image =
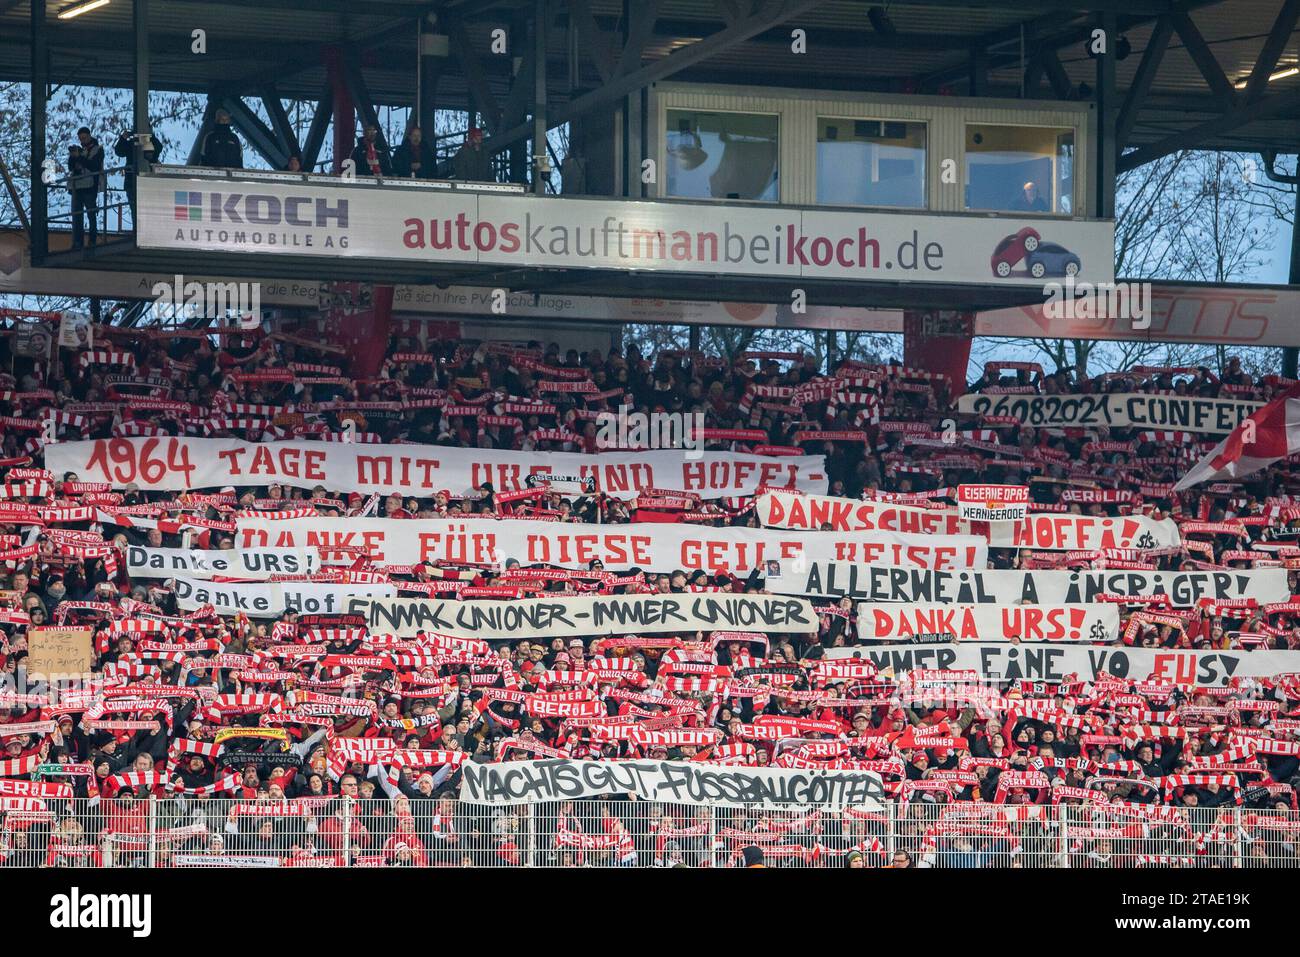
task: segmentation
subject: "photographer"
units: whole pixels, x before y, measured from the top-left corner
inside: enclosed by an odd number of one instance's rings
[[[81,127],[77,134],[81,145],[70,147],[68,160],[69,176],[68,185],[72,198],[72,245],[75,250],[83,248],[85,227],[83,223],[83,212],[89,220],[89,244],[94,247],[97,235],[98,192],[102,185],[104,162],[103,148],[86,127]]]
[[[114,153],[125,161],[124,177],[126,194],[134,223],[136,208],[136,142],[143,135],[132,130],[121,132],[114,146]],[[144,136],[148,137],[148,147],[141,150],[144,164],[151,165],[159,161],[162,150],[162,145],[155,136],[145,132]]]

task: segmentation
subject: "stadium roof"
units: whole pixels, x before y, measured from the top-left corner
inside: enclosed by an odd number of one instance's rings
[[[1092,100],[1097,71],[1084,43],[1103,15],[1111,15],[1130,52],[1116,64],[1116,87],[1124,106],[1119,127],[1127,146],[1148,146],[1141,159],[1182,147],[1293,152],[1300,148],[1300,75],[1280,75],[1300,61],[1296,29],[1300,0],[892,0],[882,5],[851,0],[549,0],[548,83],[552,117],[563,118],[565,101],[619,79],[633,88],[661,79],[856,90]],[[438,108],[466,108],[469,92],[507,108],[515,57],[488,53],[490,32],[498,28],[526,36],[535,0],[154,0],[149,5],[151,90],[183,90],[318,100],[326,82],[322,55],[330,45],[355,49],[373,105],[410,105],[417,85],[417,21],[432,14],[425,28],[451,37],[436,91]],[[133,67],[132,2],[118,0],[71,20],[56,19],[75,0],[46,0],[52,82],[130,87]],[[31,0],[0,0],[0,80],[25,80],[30,76]],[[808,58],[789,55],[790,31],[796,25],[807,32]],[[207,54],[191,54],[192,30],[206,30]]]

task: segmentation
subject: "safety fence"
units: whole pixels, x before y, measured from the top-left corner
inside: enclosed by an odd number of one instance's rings
[[[1058,805],[910,802],[869,810],[791,812],[594,799],[487,807],[419,794],[394,800],[321,796],[278,801],[185,796],[106,800],[0,797],[0,857],[9,866],[52,867],[390,867],[457,866],[494,867],[739,867],[760,859],[768,867],[1109,868],[1174,867],[1293,867],[1300,863],[1300,812],[1237,807],[1174,807],[1125,803]]]

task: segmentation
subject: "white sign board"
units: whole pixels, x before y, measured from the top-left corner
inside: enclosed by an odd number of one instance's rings
[[[260,257],[305,256],[526,267],[659,271],[714,276],[750,276],[920,283],[988,283],[1041,287],[1044,280],[1021,267],[1001,276],[989,265],[995,249],[1032,223],[1016,217],[906,212],[814,210],[715,203],[624,201],[601,198],[544,197],[260,180],[214,180],[144,175],[137,182],[137,245],[150,250],[255,254]],[[1100,282],[1113,280],[1113,223],[1064,219],[1032,222],[1048,240],[1068,248],[1079,267],[1077,279]]]
[[[1009,485],[963,484],[958,486],[958,513],[962,519],[985,522],[1016,521],[1024,520],[1028,511],[1029,491],[1027,486]]]

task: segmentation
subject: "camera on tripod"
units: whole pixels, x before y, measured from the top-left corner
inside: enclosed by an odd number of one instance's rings
[[[128,139],[138,146],[147,153],[153,146],[152,134],[148,132],[135,133],[129,130],[124,130],[119,133],[119,140],[124,139]]]

